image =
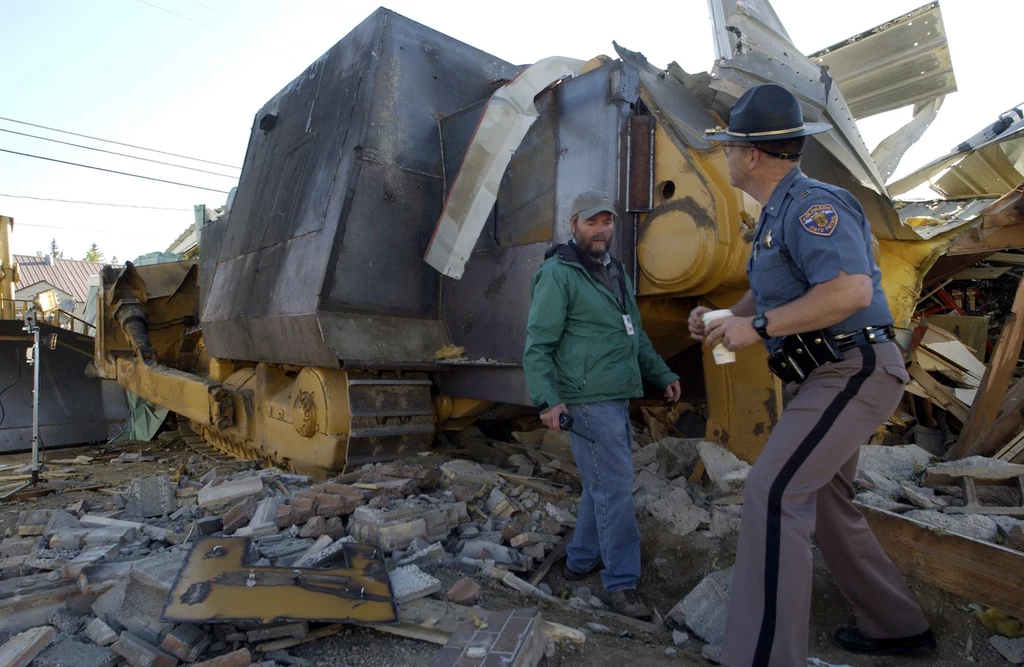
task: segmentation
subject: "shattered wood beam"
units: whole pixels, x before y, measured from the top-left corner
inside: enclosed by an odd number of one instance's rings
[[[979,603],[997,608],[1011,615],[1024,616],[1024,554],[1007,548],[945,531],[891,512],[855,503],[865,516],[874,534],[893,562],[902,573]]]
[[[996,251],[1024,247],[1024,182],[985,209],[980,216],[981,220],[979,224],[974,224],[954,242],[947,252],[948,255],[957,255]]]
[[[1018,286],[1012,308],[1003,327],[963,428],[959,439],[946,454],[946,460],[953,460],[976,454],[990,455],[998,445],[982,451],[981,440],[986,430],[993,425],[1003,402],[1024,341],[1024,280]]]

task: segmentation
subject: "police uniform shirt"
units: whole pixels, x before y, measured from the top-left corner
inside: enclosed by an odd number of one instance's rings
[[[761,213],[747,270],[751,290],[755,296],[757,313],[762,314],[800,297],[815,285],[838,277],[841,270],[850,275],[870,275],[874,291],[870,305],[830,328],[833,335],[857,331],[869,326],[885,326],[893,323],[886,297],[881,288],[881,273],[873,258],[870,227],[862,207],[853,195],[841,188],[806,177],[798,168],[794,168],[779,182]],[[770,353],[781,348],[782,337],[764,341]]]

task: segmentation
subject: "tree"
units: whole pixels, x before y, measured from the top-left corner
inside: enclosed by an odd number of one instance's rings
[[[63,252],[59,248],[54,237],[50,244],[50,254],[54,259],[58,259],[63,257]]]
[[[96,243],[93,243],[90,248],[87,252],[84,261],[97,262],[102,262],[104,259],[104,255],[99,249]]]

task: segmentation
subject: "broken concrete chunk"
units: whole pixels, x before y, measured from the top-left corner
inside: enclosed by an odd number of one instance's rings
[[[730,590],[732,582],[733,568],[729,567],[709,574],[669,612],[668,616],[680,627],[686,626],[702,640],[711,645],[721,645],[724,636]]]
[[[454,603],[472,606],[479,600],[481,592],[479,584],[474,580],[468,577],[459,580],[449,589],[446,595],[446,599]]]
[[[173,630],[164,638],[160,648],[184,662],[194,662],[208,649],[212,642],[211,638],[198,627],[190,623],[184,623]]]
[[[719,539],[733,535],[738,533],[741,525],[741,520],[729,513],[718,508],[713,508],[711,512],[711,519],[709,528],[711,536]]]
[[[132,480],[123,495],[125,499],[125,516],[129,518],[146,518],[167,516],[178,509],[177,498],[174,487],[167,476],[155,476]]]
[[[308,520],[301,530],[299,536],[302,538],[318,538],[324,535],[326,528],[326,519],[322,516],[314,516]]]
[[[19,513],[18,520],[15,527],[15,534],[20,537],[38,536],[44,534],[50,519],[51,510],[26,510]]]
[[[134,667],[175,667],[178,662],[176,658],[136,636],[128,632],[122,632],[119,638],[111,647],[114,652],[121,656]]]
[[[325,525],[325,534],[335,540],[342,539],[345,535],[344,524],[340,517],[327,518]]]
[[[409,565],[395,569],[389,573],[392,587],[393,597],[396,604],[401,604],[416,599],[427,596],[440,591],[440,581],[422,571],[415,565]]]
[[[440,468],[445,486],[458,485],[480,486],[485,485],[498,485],[502,479],[496,474],[486,470],[477,462],[461,459],[456,459],[442,464]]]
[[[83,528],[76,529],[61,529],[56,531],[51,534],[48,545],[50,549],[81,550],[85,543],[85,539],[93,531]]]
[[[899,482],[890,479],[882,473],[875,470],[865,469],[858,469],[856,477],[854,481],[854,486],[860,490],[872,491],[881,496],[886,497],[892,500],[900,500],[902,497],[902,487]]]
[[[223,514],[223,530],[225,534],[230,535],[240,528],[249,524],[255,513],[257,504],[254,496],[248,496],[233,506]]]
[[[460,557],[481,560],[491,560],[498,564],[522,566],[524,560],[519,553],[502,545],[483,540],[470,540],[465,543],[460,552]]]
[[[562,509],[552,503],[547,503],[545,506],[545,510],[551,518],[555,519],[560,525],[567,527],[574,527],[576,524],[576,517],[572,513]]]
[[[111,649],[84,643],[71,639],[66,639],[48,648],[39,655],[32,664],[36,667],[113,667],[117,661],[117,656]]]
[[[301,568],[305,567],[309,567],[308,563],[321,552],[331,546],[333,542],[332,538],[326,535],[322,535],[297,559],[292,563],[291,567]]]
[[[43,547],[45,543],[45,539],[41,536],[33,536],[17,538],[9,538],[4,540],[0,547],[0,557],[5,558],[19,556],[28,556],[34,554],[38,549]]]
[[[1018,525],[1012,527],[1007,533],[1004,541],[1004,545],[1010,548],[1020,551],[1024,551],[1024,526]]]
[[[426,548],[418,551],[398,561],[397,565],[401,566],[410,565],[424,566],[441,564],[446,560],[448,556],[446,551],[440,543],[434,543]]]
[[[52,535],[56,532],[61,530],[78,529],[82,528],[80,521],[76,517],[64,510],[57,509],[52,511],[49,519],[46,525],[45,532],[46,535]]]
[[[739,459],[730,451],[724,447],[712,442],[702,441],[697,446],[700,457],[704,464],[709,477],[721,492],[726,493],[737,492],[742,490],[750,468],[749,464]]]
[[[82,629],[85,619],[83,615],[72,612],[65,609],[58,609],[50,613],[47,620],[49,625],[53,626],[60,635],[77,635]]]
[[[949,505],[949,501],[944,497],[937,495],[934,489],[918,487],[906,481],[901,487],[900,491],[901,497],[911,504],[919,508],[929,510],[938,510]]]
[[[868,506],[898,513],[903,513],[914,509],[913,506],[903,503],[897,501],[872,491],[864,491],[856,495],[854,499],[855,501]]]
[[[915,445],[892,446],[874,445],[863,445],[860,449],[858,468],[878,472],[892,480],[899,482],[911,480],[915,474],[928,466],[932,459],[931,454]]]
[[[492,516],[502,520],[511,517],[518,509],[505,494],[501,492],[498,488],[493,488],[489,496],[486,505]]]
[[[510,540],[511,545],[517,548],[546,542],[553,544],[557,544],[561,542],[561,538],[557,536],[536,532],[525,532],[516,536]]]
[[[662,498],[648,503],[646,508],[652,517],[667,524],[668,530],[672,533],[681,537],[689,534],[701,528],[709,525],[711,518],[707,511],[693,504],[684,504],[671,499]]]
[[[85,636],[98,646],[105,647],[109,646],[118,640],[118,635],[100,618],[93,618],[86,626],[84,632]]]
[[[261,496],[263,492],[263,483],[261,478],[254,476],[224,483],[216,486],[208,485],[202,488],[198,494],[199,506],[205,508],[237,502],[248,496]]]
[[[989,644],[1002,656],[1010,663],[1016,665],[1024,664],[1024,638],[1012,639],[997,635],[992,635],[989,640]]]
[[[386,551],[407,548],[417,536],[432,542],[445,539],[454,528],[469,519],[465,502],[444,503],[432,504],[415,498],[415,500],[396,501],[386,508],[359,507],[353,513],[347,530],[357,541],[379,545]]]
[[[633,491],[635,498],[646,495],[655,497],[659,497],[664,490],[669,486],[669,482],[658,475],[642,468],[636,476]]]
[[[989,516],[965,514],[945,514],[939,511],[927,510],[914,510],[904,514],[905,517],[934,526],[946,531],[989,542],[994,542],[998,532],[998,526]]]
[[[37,655],[43,651],[56,634],[54,628],[46,626],[31,629],[14,636],[0,647],[0,664],[4,667],[25,667],[35,659]]]

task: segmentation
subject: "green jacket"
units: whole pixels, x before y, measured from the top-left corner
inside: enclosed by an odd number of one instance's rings
[[[627,332],[622,313],[613,294],[590,274],[582,263],[590,259],[567,244],[551,249],[533,280],[523,364],[529,395],[541,412],[560,403],[574,404],[639,397],[643,395],[641,376],[663,387],[678,379],[654,349],[647,335],[642,331],[640,315],[629,278],[620,264],[620,271],[625,281],[625,302],[634,330],[634,336]]]

